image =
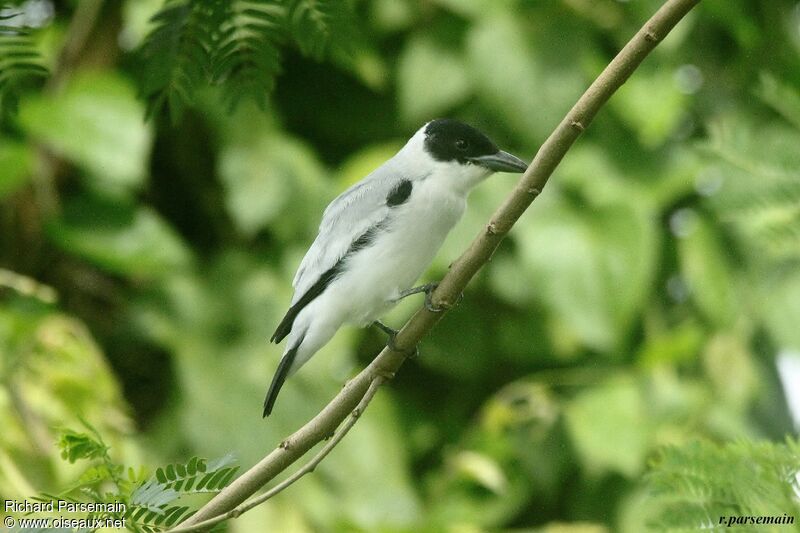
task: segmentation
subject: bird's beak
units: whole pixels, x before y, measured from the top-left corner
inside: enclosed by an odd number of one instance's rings
[[[469,161],[489,169],[496,172],[524,172],[529,165],[519,158],[505,151],[500,150],[494,154],[469,158]]]

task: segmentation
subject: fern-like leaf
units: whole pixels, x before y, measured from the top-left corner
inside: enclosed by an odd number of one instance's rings
[[[174,123],[179,118],[186,106],[193,104],[196,91],[206,80],[206,71],[209,64],[213,33],[222,2],[217,0],[206,2],[191,0],[167,0],[164,7],[152,19],[154,26],[144,43],[142,49],[144,72],[141,91],[147,102],[147,116],[152,116],[164,106],[168,106]]]
[[[204,493],[216,493],[229,484],[238,470],[238,466],[234,466],[235,460],[230,454],[217,460],[208,462],[204,459],[194,457],[184,464],[171,464],[157,470],[153,476],[134,490],[130,499],[130,505],[126,516],[131,522],[144,531],[153,532],[168,528],[192,515],[195,511],[186,506],[174,504],[182,495]]]
[[[211,62],[211,74],[213,82],[224,85],[225,89],[222,94],[224,101],[231,107],[246,98],[252,98],[263,109],[274,86],[274,79],[280,68],[279,44],[284,38],[283,21],[286,11],[279,1],[237,1],[225,3],[224,21],[216,37]]]
[[[139,529],[148,533],[155,533],[171,527],[180,521],[188,518],[197,511],[190,511],[187,506],[172,506],[157,510],[152,510],[145,508],[138,508],[125,516],[129,526],[134,525]]]
[[[133,492],[131,501],[135,505],[152,509],[159,508],[175,500],[182,494],[188,494],[217,492],[223,488],[231,481],[238,470],[238,466],[233,466],[234,460],[232,456],[228,455],[219,460],[208,463],[203,459],[193,457],[187,464],[171,464],[166,467],[157,469],[153,477],[141,485]]]
[[[164,6],[152,19],[153,28],[141,47],[143,66],[142,93],[148,103],[148,116],[167,106],[174,122],[179,118],[185,107],[194,104],[197,91],[210,82],[219,87],[222,100],[230,107],[246,98],[255,100],[263,109],[274,86],[274,79],[280,69],[280,46],[291,36],[304,54],[320,59],[339,51],[337,58],[348,57],[359,33],[349,0],[166,0]]]
[[[330,53],[332,46],[338,46],[344,50],[348,50],[356,38],[357,32],[350,3],[346,0],[290,0],[288,16],[289,24],[292,35],[303,53],[316,59],[320,60]]]
[[[696,442],[686,446],[664,448],[652,466],[647,478],[652,497],[662,510],[654,525],[658,531],[727,531],[726,517],[758,516],[781,517],[798,515],[800,508],[797,498],[800,469],[800,444],[790,439],[785,443],[760,442],[756,443],[744,441],[719,445],[708,442]],[[737,530],[767,531],[771,525],[763,529],[754,526]]]
[[[760,125],[738,118],[712,124],[710,140],[703,149],[715,158],[705,175],[719,182],[719,190],[710,197],[709,203],[721,220],[727,224],[746,246],[755,250],[748,256],[757,260],[765,257],[771,261],[800,261],[800,160],[800,152],[796,149],[800,142],[800,129],[780,124]]]
[[[10,114],[16,112],[21,89],[28,83],[35,79],[40,79],[48,76],[48,70],[44,67],[39,53],[36,49],[29,29],[21,27],[12,26],[5,22],[13,19],[19,15],[10,10],[2,9],[0,13],[0,119],[5,118]]]

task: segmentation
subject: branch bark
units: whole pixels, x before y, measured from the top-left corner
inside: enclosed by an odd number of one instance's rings
[[[306,474],[313,472],[316,467],[344,437],[363,413],[379,388],[386,379],[379,375],[370,384],[365,394],[356,407],[351,413],[350,418],[345,421],[336,433],[312,459],[293,474],[277,485],[264,493],[225,513],[192,525],[183,524],[173,529],[168,533],[185,533],[207,529],[227,519],[235,518],[266,501],[287,488]]]
[[[538,195],[565,154],[610,97],[628,78],[650,52],[700,0],[667,0],[662,6],[625,46],[590,86],[540,148],[531,164],[511,193],[496,211],[484,230],[473,241],[467,250],[457,259],[432,296],[433,304],[449,309],[472,278],[490,258],[506,234]],[[394,351],[387,347],[361,372],[344,386],[338,395],[315,417],[281,443],[277,448],[237,479],[181,525],[181,531],[194,531],[204,521],[230,512],[334,431],[356,407],[376,380],[391,379],[406,359],[408,352]],[[422,306],[398,333],[395,342],[399,350],[410,350],[435,326],[445,313],[433,313]]]

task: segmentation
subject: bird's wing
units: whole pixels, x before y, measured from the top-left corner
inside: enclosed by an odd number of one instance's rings
[[[388,216],[390,208],[387,204],[387,196],[405,179],[401,172],[397,172],[391,160],[342,193],[325,209],[319,229],[319,234],[303,259],[293,281],[295,291],[292,299],[290,308],[273,335],[272,340],[279,343],[291,330],[294,320],[301,310],[318,296],[336,276],[340,262],[349,250],[363,246],[371,231]]]
[[[402,176],[394,173],[387,163],[339,195],[325,210],[319,229],[319,234],[305,256],[295,276],[293,283],[295,290],[293,304],[327,271],[335,265],[347,252],[354,243],[371,228],[385,219],[389,212],[386,199],[394,187],[403,180]]]

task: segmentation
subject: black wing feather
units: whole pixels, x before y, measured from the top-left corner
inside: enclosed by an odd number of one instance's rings
[[[325,290],[341,271],[343,267],[345,259],[368,245],[373,241],[376,234],[382,226],[385,221],[381,221],[371,227],[350,245],[349,249],[342,258],[338,260],[335,265],[323,273],[320,277],[296,303],[291,306],[282,320],[277,327],[270,340],[271,342],[280,343],[291,331],[294,321],[299,313],[311,302]]]
[[[341,269],[342,260],[339,260],[335,265],[322,274],[322,275],[296,303],[291,306],[282,320],[277,327],[270,340],[271,342],[280,343],[290,332],[295,319],[302,309],[322,293],[336,276]]]

